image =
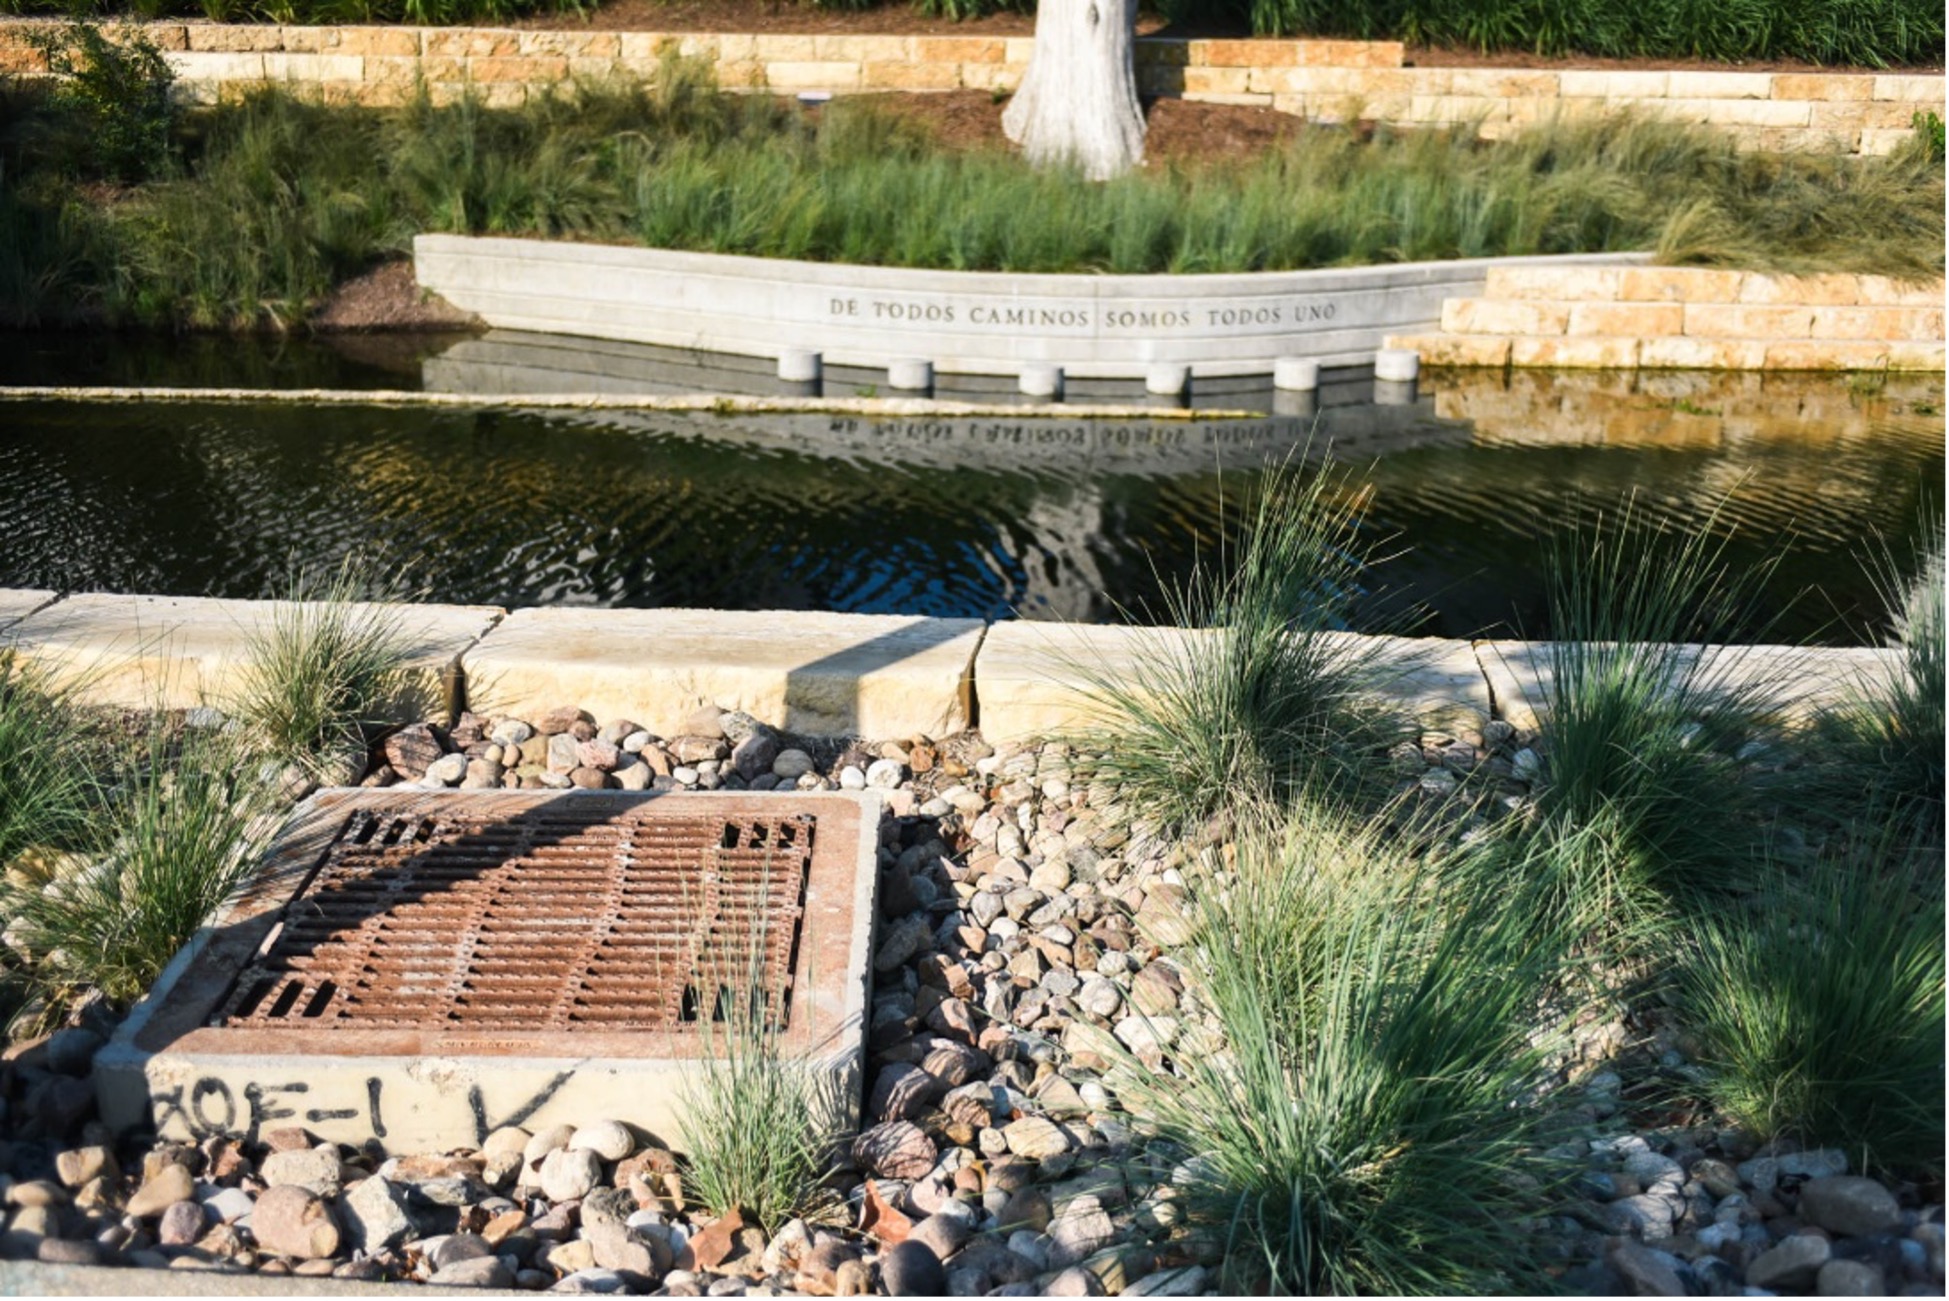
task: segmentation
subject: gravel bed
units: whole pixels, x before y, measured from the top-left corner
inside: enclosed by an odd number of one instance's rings
[[[1130,1130],[1099,1077],[1112,1043],[1156,1064],[1218,1047],[1217,1026],[1172,954],[1183,939],[1184,852],[1127,816],[1061,744],[991,747],[974,733],[866,744],[784,736],[741,714],[699,709],[672,738],[565,707],[532,719],[464,715],[451,729],[421,723],[398,729],[340,776],[366,785],[453,789],[876,789],[884,794],[893,826],[882,838],[879,919],[862,1128],[837,1151],[832,1215],[764,1230],[685,1206],[678,1155],[622,1118],[592,1116],[539,1132],[500,1129],[477,1151],[406,1153],[320,1142],[296,1127],[194,1145],[117,1141],[93,1120],[89,1063],[109,1026],[81,1026],[11,1050],[0,1070],[0,1187],[10,1210],[0,1254],[17,1259],[586,1292],[673,1295],[1216,1295],[1218,1260],[1181,1226],[1182,1167],[1132,1151]],[[1638,1078],[1693,1069],[1655,1025],[1591,1023],[1564,1074],[1581,1088],[1582,1137],[1557,1152],[1579,1174],[1572,1213],[1534,1224],[1571,1291],[1652,1295],[1942,1295],[1943,1213],[1920,1189],[1860,1178],[1839,1151],[1757,1147],[1739,1133],[1698,1125],[1645,1126],[1631,1099]],[[1522,806],[1538,764],[1529,737],[1494,722],[1480,732],[1426,733],[1389,755],[1398,789],[1465,836],[1482,816]]]

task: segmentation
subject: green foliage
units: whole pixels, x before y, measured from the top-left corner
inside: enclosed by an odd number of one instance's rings
[[[1919,147],[1930,162],[1940,166],[1945,161],[1945,124],[1943,119],[1934,112],[1916,112],[1911,119],[1911,126],[1919,143]]]
[[[396,608],[366,600],[373,588],[365,563],[353,556],[328,575],[298,573],[285,600],[274,606],[265,623],[247,635],[245,667],[232,710],[264,752],[303,764],[316,774],[328,773],[347,752],[362,754],[368,731],[384,722],[389,712],[421,717],[433,702],[415,697],[418,684],[406,667],[410,646]]]
[[[85,843],[101,799],[82,723],[74,707],[71,688],[58,684],[45,669],[10,654],[0,654],[0,870],[29,852],[60,854]]]
[[[436,26],[503,22],[536,14],[555,13],[580,14],[592,7],[591,0],[0,0],[0,14],[53,15],[102,12],[124,13],[139,19],[190,16],[221,22],[263,22],[306,25],[393,23]]]
[[[1543,771],[1535,794],[1543,841],[1554,846],[1568,903],[1583,926],[1613,933],[1660,920],[1670,905],[1737,889],[1749,864],[1754,787],[1737,756],[1741,747],[1768,736],[1763,680],[1739,676],[1737,652],[1710,638],[1750,624],[1750,597],[1765,575],[1730,576],[1709,528],[1677,539],[1638,527],[1627,506],[1621,529],[1575,533],[1549,550],[1546,569],[1553,640],[1542,652]]]
[[[1221,1025],[1224,1049],[1178,1054],[1174,1073],[1123,1064],[1107,1078],[1136,1125],[1189,1160],[1194,1177],[1180,1190],[1189,1228],[1221,1254],[1224,1291],[1234,1294],[1481,1295],[1539,1287],[1520,1221],[1548,1210],[1555,1173],[1537,1158],[1549,1109],[1531,1104],[1554,1036],[1540,1012],[1563,963],[1566,939],[1507,880],[1476,880],[1463,862],[1416,859],[1384,832],[1329,813],[1307,813],[1277,836],[1242,839],[1232,871],[1200,882],[1191,914],[1195,937],[1181,953],[1188,979]]]
[[[1710,1072],[1703,1091],[1720,1112],[1762,1138],[1784,1137],[1848,1149],[1870,1169],[1910,1174],[1941,1171],[1944,1145],[1944,926],[1938,834],[1933,846],[1932,882],[1916,892],[1901,860],[1912,852],[1899,835],[1880,838],[1845,863],[1823,863],[1807,881],[1781,875],[1745,907],[1700,921],[1678,964],[1678,992],[1701,1062]]]
[[[1823,64],[1878,66],[1939,61],[1944,38],[1943,8],[1927,0],[1649,0],[1365,0],[1351,5],[1324,0],[1220,0],[1217,5],[1168,0],[1159,7],[1172,18],[1208,20],[1222,16],[1246,21],[1261,35],[1349,36],[1367,39],[1397,38],[1425,44],[1613,57],[1693,58],[1719,60],[1800,59]]]
[[[183,132],[184,174],[150,183],[106,205],[78,190],[56,157],[32,149],[32,110],[0,136],[0,320],[26,324],[65,307],[123,322],[200,327],[297,324],[339,283],[408,248],[417,231],[585,238],[694,250],[870,264],[1006,271],[1222,272],[1493,255],[1658,247],[1672,260],[1798,271],[1854,269],[1920,277],[1940,274],[1943,252],[1943,170],[1908,154],[1884,159],[1739,154],[1728,139],[1700,129],[1632,119],[1542,125],[1509,142],[1480,144],[1466,131],[1375,136],[1322,127],[1253,162],[1148,169],[1106,185],[1028,168],[1009,153],[938,150],[921,130],[864,101],[837,101],[812,120],[787,103],[716,92],[694,66],[672,61],[653,90],[585,88],[512,110],[419,102],[394,112],[328,107],[274,91],[198,114]]]
[[[127,1006],[147,990],[167,962],[247,876],[268,832],[269,792],[254,776],[254,766],[229,735],[211,730],[173,731],[157,723],[126,787],[116,793],[85,852],[85,862],[42,883],[10,880],[0,887],[12,937],[30,956],[23,974],[48,1005],[57,1006],[84,990],[97,989],[113,1004]]]
[[[59,27],[27,28],[25,40],[45,56],[50,71],[59,77],[47,99],[60,157],[89,177],[133,184],[164,171],[170,161],[172,113],[170,95],[175,75],[158,47],[142,28],[130,26],[117,31],[112,39],[92,22],[76,21]]]
[[[1113,784],[1137,813],[1180,828],[1219,814],[1276,813],[1305,796],[1354,797],[1371,779],[1376,760],[1402,728],[1374,693],[1380,679],[1359,659],[1356,643],[1337,636],[1361,583],[1364,560],[1358,514],[1341,505],[1344,477],[1329,465],[1306,477],[1292,469],[1267,474],[1241,536],[1211,560],[1201,559],[1179,585],[1166,588],[1166,615],[1178,630],[1146,634],[1129,665],[1109,669],[1085,662],[1070,666],[1092,703],[1097,727],[1078,738],[1079,749],[1099,755],[1092,774]]]
[[[775,996],[767,993],[763,957],[765,917],[761,899],[751,909],[750,953],[722,959],[723,969],[706,971],[696,977],[704,1054],[700,1069],[682,1085],[679,1129],[684,1160],[684,1194],[718,1216],[736,1209],[774,1233],[789,1219],[822,1210],[830,1199],[822,1181],[832,1166],[826,1118],[839,1114],[804,1057],[795,1055]]]

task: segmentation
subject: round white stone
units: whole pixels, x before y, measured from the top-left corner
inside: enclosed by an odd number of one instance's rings
[[[1019,376],[1019,390],[1023,395],[1044,400],[1060,400],[1063,394],[1065,377],[1061,367],[1042,363],[1030,363],[1023,366]]]
[[[626,1126],[616,1120],[599,1120],[577,1128],[569,1143],[570,1150],[585,1150],[593,1152],[605,1161],[620,1161],[631,1155],[636,1149],[635,1138]]]
[[[821,352],[807,349],[786,349],[778,356],[777,375],[780,380],[790,382],[816,382],[822,378],[823,361]]]
[[[807,752],[797,749],[786,749],[779,752],[772,764],[772,772],[780,778],[789,780],[799,778],[812,771],[814,766],[812,758]]]
[[[925,391],[933,388],[934,378],[933,362],[925,359],[902,358],[889,361],[887,371],[889,388],[906,391]]]
[[[1274,360],[1273,381],[1275,389],[1289,391],[1312,391],[1318,389],[1320,368],[1318,361],[1309,358],[1279,357]]]
[[[1401,382],[1415,380],[1418,376],[1420,361],[1418,352],[1410,349],[1382,349],[1375,354],[1374,375],[1377,380]]]
[[[1189,366],[1173,363],[1155,363],[1146,368],[1145,379],[1146,392],[1166,396],[1183,396],[1189,386],[1191,374]]]

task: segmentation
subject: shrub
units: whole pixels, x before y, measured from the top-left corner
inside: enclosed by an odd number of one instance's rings
[[[28,29],[25,40],[44,54],[50,71],[59,77],[48,99],[60,127],[61,152],[67,162],[89,176],[129,183],[144,180],[166,169],[170,160],[172,115],[170,96],[175,74],[154,41],[139,27],[124,27],[111,39],[93,22],[76,21],[57,28]]]
[[[114,1005],[127,1006],[146,991],[170,959],[249,874],[267,835],[271,796],[228,734],[207,730],[172,731],[157,723],[132,781],[111,800],[84,863],[41,884],[10,881],[4,886],[10,941],[27,955],[25,976],[55,1008],[85,990],[97,989]]]
[[[1096,714],[1095,727],[1076,738],[1079,749],[1098,755],[1091,775],[1112,782],[1135,811],[1173,826],[1189,826],[1218,814],[1276,813],[1306,795],[1354,796],[1367,783],[1375,759],[1402,728],[1373,692],[1380,677],[1359,658],[1358,644],[1336,635],[1360,586],[1364,562],[1358,515],[1339,505],[1343,477],[1329,465],[1308,477],[1293,470],[1268,471],[1246,528],[1230,550],[1196,562],[1180,585],[1165,588],[1166,614],[1183,634],[1150,634],[1127,672],[1080,662],[1071,666]]]
[[[1704,918],[1697,925],[1678,965],[1678,989],[1688,1026],[1697,1042],[1697,1060],[1709,1071],[1702,1090],[1719,1111],[1764,1140],[1779,1137],[1845,1147],[1870,1168],[1911,1174],[1942,1169],[1944,1072],[1944,921],[1939,864],[1919,894],[1900,860],[1910,853],[1908,841],[1886,835],[1848,861],[1822,864],[1808,881],[1778,875],[1756,899],[1729,916]]]
[[[1307,813],[1273,837],[1250,836],[1239,842],[1234,871],[1197,884],[1191,946],[1181,951],[1190,985],[1219,1022],[1223,1044],[1178,1052],[1173,1073],[1120,1065],[1109,1077],[1120,1103],[1149,1137],[1188,1159],[1177,1176],[1190,1231],[1221,1259],[1223,1290],[1233,1294],[1483,1294],[1538,1286],[1519,1220],[1548,1208],[1556,1175],[1538,1156],[1550,1113],[1530,1103],[1553,1038],[1540,1012],[1563,960],[1565,937],[1507,881],[1472,880],[1461,862],[1418,862],[1379,831],[1330,813]]]
[[[256,743],[278,759],[296,762],[320,776],[337,767],[347,752],[363,752],[368,730],[386,722],[390,710],[419,714],[432,702],[415,698],[416,678],[406,667],[411,648],[396,609],[359,599],[371,588],[364,561],[351,556],[326,578],[299,573],[286,599],[275,604],[265,623],[247,636],[245,667],[233,709]]]
[[[1854,799],[1871,810],[1874,820],[1885,818],[1912,829],[1921,840],[1939,844],[1944,830],[1945,746],[1945,682],[1944,561],[1940,520],[1930,529],[1933,542],[1912,582],[1895,589],[1897,659],[1892,680],[1867,684],[1840,712],[1838,745],[1834,748]]]

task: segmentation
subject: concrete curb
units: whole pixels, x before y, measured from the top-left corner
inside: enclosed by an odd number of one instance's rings
[[[1092,671],[1141,685],[1132,675],[1143,651],[1180,657],[1198,634],[1184,629],[844,614],[813,611],[587,610],[403,605],[401,621],[428,628],[429,658],[454,678],[472,706],[521,716],[568,704],[626,718],[669,736],[700,702],[745,709],[767,724],[811,735],[865,735],[869,740],[945,734],[973,724],[993,743],[1087,726],[1096,710],[1089,685]],[[222,705],[242,663],[241,630],[262,619],[275,602],[53,593],[0,588],[0,646],[54,666],[89,703],[129,707]],[[1381,691],[1424,724],[1451,730],[1498,718],[1530,730],[1538,725],[1549,643],[1339,635],[1350,658],[1381,668]],[[1733,647],[1715,672],[1729,687],[1770,689],[1780,718],[1794,722],[1896,672],[1898,653],[1884,648]],[[396,711],[395,722],[426,716],[417,706]]]
[[[268,389],[88,386],[0,386],[0,401],[51,401],[117,403],[268,403],[314,405],[385,405],[454,408],[505,408],[553,410],[690,412],[721,415],[750,414],[830,414],[907,417],[1045,417],[1072,420],[1082,418],[1202,421],[1252,418],[1264,414],[1252,410],[1197,409],[1129,404],[994,404],[912,398],[788,398],[720,395],[486,394],[391,390]]]
[[[532,1296],[524,1292],[405,1283],[368,1283],[309,1277],[273,1277],[250,1272],[223,1272],[212,1270],[161,1270],[43,1264],[31,1262],[0,1262],[0,1296],[142,1297],[171,1296],[224,1297],[334,1297],[400,1298],[408,1290],[415,1296]]]

